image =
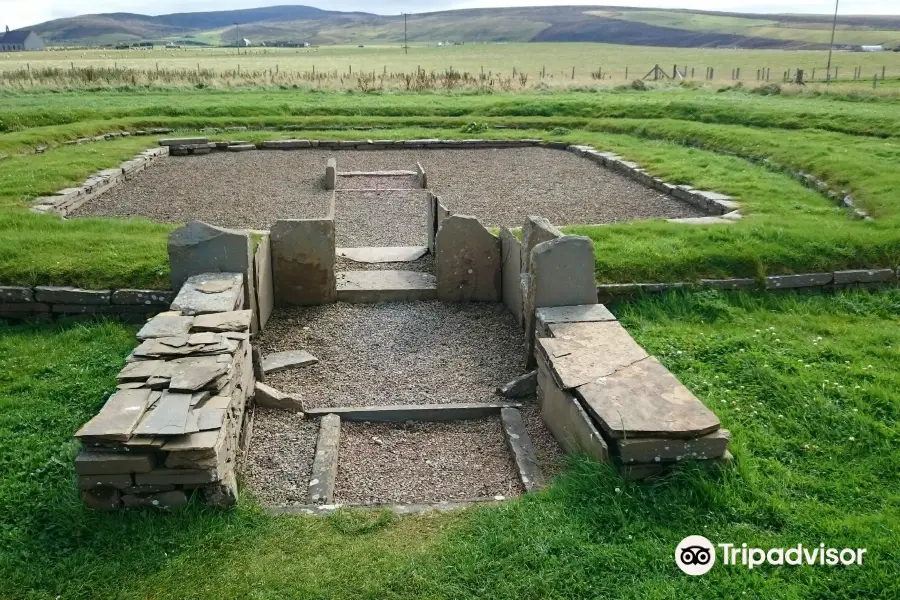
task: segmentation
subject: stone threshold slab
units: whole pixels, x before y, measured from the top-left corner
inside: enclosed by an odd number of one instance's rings
[[[411,170],[387,170],[383,171],[355,171],[339,172],[338,177],[390,177],[413,176],[418,175],[417,171]]]
[[[325,407],[308,409],[305,414],[310,418],[322,417],[333,414],[339,416],[342,421],[395,422],[414,421],[442,421],[471,420],[500,415],[503,409],[511,408],[520,409],[523,405],[519,403],[448,403],[442,404],[366,406],[360,407]]]
[[[373,247],[339,248],[336,251],[337,256],[361,263],[381,263],[412,262],[422,257],[428,252],[428,248],[424,246],[403,246],[399,247]]]
[[[373,303],[391,301],[403,301],[432,300],[437,298],[437,285],[435,276],[427,273],[395,270],[383,270],[379,271],[346,271],[337,273],[337,300],[354,303]]]

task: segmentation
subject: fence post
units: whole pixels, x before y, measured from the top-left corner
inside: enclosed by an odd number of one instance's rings
[[[878,75],[877,73],[873,75],[873,90],[876,89],[877,89]]]
[[[885,78],[886,67],[883,64],[882,68],[881,79],[884,80]]]
[[[572,80],[574,80],[575,76],[575,68],[573,65],[572,72]]]
[[[628,80],[628,69],[629,69],[626,65],[625,74],[625,80]]]
[[[740,80],[740,68],[739,66],[736,70],[737,80]]]

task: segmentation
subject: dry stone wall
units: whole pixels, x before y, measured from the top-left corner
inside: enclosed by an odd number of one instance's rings
[[[60,316],[85,315],[103,315],[114,316],[129,322],[143,322],[148,315],[166,309],[174,298],[175,292],[160,290],[120,289],[107,289],[95,290],[70,287],[48,286],[27,287],[23,286],[0,286],[0,318],[15,320],[30,318],[50,319]]]
[[[123,508],[173,509],[184,505],[195,492],[207,504],[224,509],[237,502],[236,468],[247,405],[252,397],[255,384],[250,337],[252,311],[244,309],[243,274],[211,273],[190,277],[168,311],[151,318],[137,334],[140,343],[118,375],[118,386],[99,412],[75,434],[84,447],[74,463],[83,500],[91,508],[107,511]]]

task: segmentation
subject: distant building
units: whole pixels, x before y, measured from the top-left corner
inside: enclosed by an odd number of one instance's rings
[[[242,47],[244,48],[251,47],[252,45],[251,41],[249,39],[245,38],[241,38],[238,42],[238,47]]]
[[[880,52],[885,50],[884,46],[878,45],[876,46],[861,46],[861,50],[864,52]]]
[[[0,40],[0,51],[4,52],[21,51],[31,51],[44,50],[45,46],[43,40],[32,31],[28,30],[24,30],[10,31],[8,25],[5,33]]]

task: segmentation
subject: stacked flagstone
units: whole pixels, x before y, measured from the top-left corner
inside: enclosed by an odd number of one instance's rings
[[[153,317],[137,334],[140,344],[132,353],[118,376],[118,388],[98,414],[76,433],[85,448],[74,463],[84,503],[98,510],[151,507],[172,508],[183,505],[193,490],[200,490],[204,502],[217,507],[231,506],[237,499],[235,470],[245,410],[255,386],[250,339],[251,310],[243,310],[243,276],[229,273],[200,275],[190,278],[173,303],[172,310]]]
[[[601,460],[612,459],[623,476],[632,479],[644,479],[661,473],[674,464],[688,461],[715,464],[731,458],[727,451],[730,434],[720,426],[719,419],[657,360],[638,345],[602,304],[537,309],[536,317],[536,350],[539,394],[544,418],[553,433],[568,450],[584,452]]]

